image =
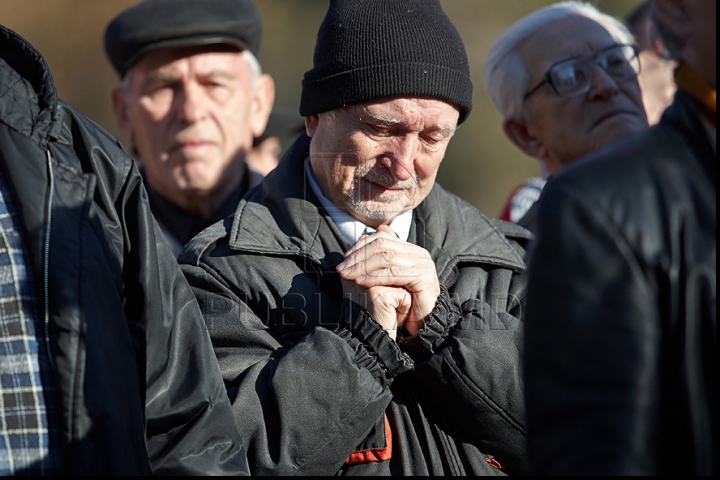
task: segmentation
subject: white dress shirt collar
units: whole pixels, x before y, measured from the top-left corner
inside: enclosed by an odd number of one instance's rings
[[[309,158],[306,161],[306,172],[311,188],[333,221],[345,237],[351,242],[355,243],[366,230],[374,233],[375,230],[367,226],[350,215],[336,207],[324,194],[314,178]],[[389,226],[401,240],[408,241],[409,236],[412,223],[412,210],[408,210],[391,221]]]

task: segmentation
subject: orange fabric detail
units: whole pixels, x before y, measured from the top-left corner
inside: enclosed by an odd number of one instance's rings
[[[351,452],[345,462],[346,465],[353,464],[375,462],[385,461],[390,459],[392,455],[392,434],[389,422],[386,414],[384,415],[385,429],[386,443],[385,447],[380,447]]]
[[[675,70],[674,77],[678,88],[693,97],[708,119],[715,127],[716,123],[716,90],[711,87],[686,64],[682,64]]]
[[[486,458],[487,463],[492,467],[497,469],[500,470],[504,470],[505,467],[498,461],[493,457],[489,457],[491,458]]]

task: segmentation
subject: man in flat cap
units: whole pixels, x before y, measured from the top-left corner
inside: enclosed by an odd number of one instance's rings
[[[524,245],[531,235],[516,225],[488,218],[434,182],[451,137],[471,111],[473,89],[463,40],[437,0],[332,0],[318,34],[313,67],[304,77],[300,110],[307,128],[264,182],[241,201],[233,219],[210,227],[192,240],[178,258],[203,310],[248,455],[252,474],[353,475],[508,474],[526,472],[524,414],[519,348],[525,292]]]
[[[234,212],[239,200],[262,177],[246,168],[245,155],[252,147],[253,138],[263,133],[274,99],[274,85],[270,76],[262,72],[256,56],[261,43],[262,25],[260,14],[252,0],[146,0],[122,12],[110,22],[105,33],[105,52],[121,78],[120,84],[112,92],[112,102],[115,116],[126,140],[132,144],[140,162],[152,210],[177,255],[188,240],[204,228]]]

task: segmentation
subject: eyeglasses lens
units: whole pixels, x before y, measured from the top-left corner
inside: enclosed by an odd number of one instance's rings
[[[591,78],[591,71],[595,64],[600,65],[615,81],[624,81],[632,78],[639,72],[639,63],[634,48],[629,45],[620,45],[599,52],[592,56],[572,59],[556,64],[550,71],[550,79],[554,88],[559,95],[565,97],[581,94],[589,90]]]
[[[559,63],[551,70],[550,75],[553,85],[560,96],[570,96],[581,92],[589,83],[589,67],[585,61],[570,60],[570,61]]]

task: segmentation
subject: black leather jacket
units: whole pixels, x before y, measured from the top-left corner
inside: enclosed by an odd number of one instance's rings
[[[97,125],[57,98],[50,71],[39,53],[20,36],[0,25],[0,162],[19,211],[36,287],[37,309],[47,328],[57,408],[62,446],[66,475],[211,474],[240,474],[248,472],[245,454],[198,305],[151,214],[139,172],[117,141]]]
[[[714,131],[702,122],[699,112],[687,95],[680,91],[658,126],[619,142],[574,163],[546,185],[539,202],[539,231],[531,254],[525,351],[526,394],[531,474],[568,475],[714,475],[716,459],[716,188]]]

